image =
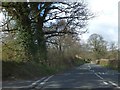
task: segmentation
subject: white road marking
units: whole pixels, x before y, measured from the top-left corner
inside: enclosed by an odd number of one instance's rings
[[[101,76],[94,72],[95,71],[93,70],[89,70],[95,73],[94,74],[101,79],[102,79],[104,84],[107,85],[110,83],[111,84],[114,86],[117,86],[115,87],[120,88],[117,84],[112,82],[113,81],[109,81],[105,82],[104,80],[105,79],[101,77]],[[90,68],[90,65],[89,66]]]
[[[106,85],[108,85],[108,83],[104,81],[103,83]]]
[[[89,70],[91,71],[98,77],[103,80],[103,83],[106,85],[108,85],[108,83],[104,81],[105,80],[103,78],[96,73],[95,72],[94,70]],[[91,69],[90,65],[89,66]]]
[[[28,88],[32,87],[38,83],[39,82],[45,79],[47,77],[45,77],[41,78],[41,79],[36,81],[30,85],[26,86],[17,86],[19,87],[15,86],[4,86],[1,88],[7,88],[5,89],[10,88]]]
[[[96,73],[95,74],[96,76],[103,80],[104,80],[101,76]]]
[[[39,83],[42,85],[46,83],[44,82]]]
[[[39,82],[45,79],[46,77],[41,78],[43,79],[38,80],[31,84],[34,85],[35,85]]]
[[[90,65],[88,66],[90,71],[91,68]]]
[[[117,84],[112,82],[113,81],[107,81],[114,86],[119,87]]]
[[[103,80],[105,80],[103,78],[96,73],[95,72],[94,70],[89,70],[91,71],[98,77]],[[89,66],[91,69],[90,65]]]
[[[55,75],[53,75],[49,77],[43,81],[36,87],[34,88],[38,89],[42,88],[42,87],[48,80],[54,76]]]
[[[53,77],[55,75],[53,75],[49,77],[42,82],[40,83],[46,83],[49,79]]]

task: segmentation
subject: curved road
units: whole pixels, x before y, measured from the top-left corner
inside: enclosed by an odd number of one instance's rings
[[[107,89],[109,90],[115,88],[119,89],[118,82],[118,75],[119,75],[117,71],[107,69],[107,68],[99,66],[100,65],[90,64],[85,64],[81,66],[73,69],[73,70],[68,71],[62,74],[55,75],[50,77],[37,85],[35,88],[38,89],[44,89],[42,90],[57,88],[61,88],[67,90],[65,89],[70,89],[74,88],[79,89]]]
[[[99,89],[106,90],[120,90],[118,83],[119,77],[118,79],[119,73],[117,71],[108,69],[95,64],[84,64],[84,65],[77,67],[62,74],[58,74],[50,76],[51,77],[46,78],[43,80],[39,80],[35,81],[38,83],[33,83],[31,84],[35,86],[31,88],[33,89],[31,90],[55,90],[53,89],[62,90],[60,89],[64,90],[69,89],[67,90],[71,89],[70,90],[76,89],[81,90],[85,89],[84,90],[90,89],[91,90],[91,89],[94,90],[92,89],[99,90]],[[34,85],[35,84],[37,85]]]

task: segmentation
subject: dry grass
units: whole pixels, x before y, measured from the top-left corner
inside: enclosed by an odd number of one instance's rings
[[[105,59],[101,59],[100,61],[100,65],[105,66],[109,68],[118,70],[119,69],[118,66],[118,60],[113,60]]]

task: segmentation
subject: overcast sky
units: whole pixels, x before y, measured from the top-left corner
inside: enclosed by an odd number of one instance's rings
[[[109,42],[111,42],[112,41],[117,43],[118,41],[118,3],[120,0],[87,0],[88,4],[88,6],[93,13],[95,13],[96,17],[89,21],[88,30],[89,33],[82,35],[82,37],[84,40],[85,42],[91,34],[96,33],[102,35],[105,40]]]

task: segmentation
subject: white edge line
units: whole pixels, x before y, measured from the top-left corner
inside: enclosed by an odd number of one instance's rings
[[[46,83],[49,79],[53,77],[55,75],[53,75],[49,77],[42,82],[40,83]]]
[[[39,89],[40,88],[39,85],[44,85],[48,80],[54,76],[53,74],[52,76],[50,76],[42,82],[36,87],[35,86],[36,90],[38,88]]]
[[[30,85],[26,86],[14,87],[15,86],[11,87],[1,87],[3,88],[7,88],[5,89],[10,88],[27,88],[32,87],[38,83],[39,82],[46,78],[47,77],[45,77],[41,78],[41,79],[34,82]]]
[[[113,81],[108,81],[108,82],[117,87],[119,87],[117,84],[112,82]]]
[[[108,83],[104,81],[104,80],[101,76],[94,72],[94,70],[89,70],[92,71],[98,78],[102,79],[104,84],[107,85],[108,85]]]
[[[117,84],[112,82],[113,81],[108,81],[109,83],[117,87],[118,88],[120,88]],[[96,73],[94,74],[100,78],[100,79],[104,80],[101,76]],[[107,85],[108,83],[104,81],[103,83]],[[93,70],[89,70],[93,72],[95,71]]]

